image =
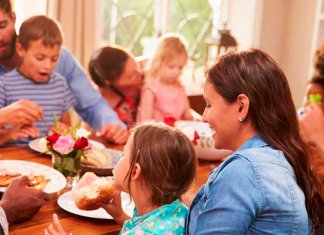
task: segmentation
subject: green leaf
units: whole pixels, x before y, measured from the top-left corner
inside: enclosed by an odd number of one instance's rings
[[[309,97],[309,102],[315,104],[321,104],[322,98],[323,97],[319,94],[317,93],[315,94],[311,94]]]
[[[55,113],[53,119],[54,117],[54,129],[57,134],[59,131],[59,129],[58,124],[59,120],[56,114]]]

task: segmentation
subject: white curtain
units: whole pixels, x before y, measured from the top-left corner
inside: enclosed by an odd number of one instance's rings
[[[59,21],[61,25],[63,33],[64,33],[63,44],[70,49],[73,53],[78,59],[81,64],[86,68],[91,55],[96,48],[98,38],[97,34],[101,19],[101,15],[99,10],[99,6],[98,2],[101,0],[48,0],[47,9],[47,15]]]

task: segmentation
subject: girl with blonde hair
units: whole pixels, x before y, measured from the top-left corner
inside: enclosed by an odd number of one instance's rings
[[[158,121],[162,121],[167,117],[172,117],[176,119],[192,120],[193,117],[190,111],[190,105],[184,89],[180,82],[180,76],[188,58],[188,55],[184,41],[179,34],[166,34],[159,39],[153,56],[148,65],[147,82],[142,89],[141,100],[138,113],[138,121],[142,121],[150,119],[154,119]]]

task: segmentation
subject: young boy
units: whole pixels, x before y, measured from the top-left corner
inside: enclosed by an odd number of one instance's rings
[[[76,101],[64,78],[53,71],[57,63],[62,43],[62,37],[60,29],[57,23],[45,16],[35,16],[24,21],[20,28],[18,40],[16,46],[17,53],[22,59],[22,64],[11,71],[0,77],[0,108],[1,108],[21,99],[28,99],[36,103],[42,107],[44,111],[44,116],[42,120],[34,123],[42,135],[47,135],[49,127],[53,126],[54,122],[54,116],[61,118],[61,122],[69,125],[69,117],[67,112],[72,106],[76,104]],[[25,138],[15,142],[17,144],[25,143],[31,140]]]

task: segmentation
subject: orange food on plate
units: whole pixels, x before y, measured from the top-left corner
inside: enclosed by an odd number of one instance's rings
[[[5,187],[9,185],[13,179],[17,178],[21,176],[21,174],[4,174],[6,175],[1,175],[0,178],[0,187]]]
[[[44,175],[35,175],[31,174],[26,177],[28,177],[30,181],[29,186],[30,187],[40,190],[43,190],[47,184],[50,180],[51,179],[47,179]],[[24,175],[20,174],[21,173],[15,173],[3,172],[2,173],[0,176],[0,187],[6,187],[15,179]]]
[[[28,177],[30,181],[29,186],[39,190],[43,190],[48,182],[51,180],[44,177],[46,176],[42,175],[29,175]]]

